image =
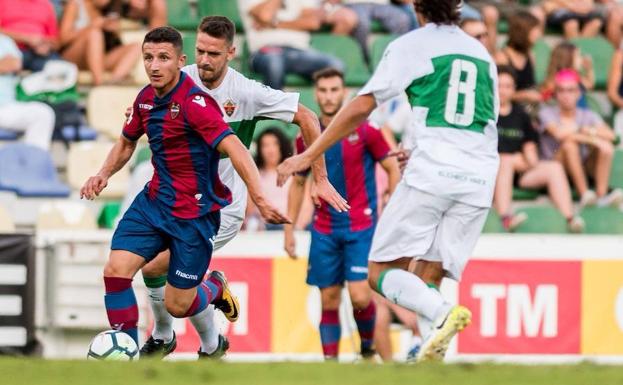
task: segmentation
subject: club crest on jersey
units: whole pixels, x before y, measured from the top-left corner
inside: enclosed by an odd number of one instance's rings
[[[171,118],[174,119],[178,116],[180,111],[181,107],[179,103],[173,102],[171,105],[170,110]]]
[[[233,114],[236,108],[236,104],[230,99],[226,99],[228,100],[224,103],[223,108],[227,116],[231,117]]]

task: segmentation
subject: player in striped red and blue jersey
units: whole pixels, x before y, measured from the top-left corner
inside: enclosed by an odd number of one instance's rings
[[[310,250],[307,283],[319,287],[321,292],[322,311],[320,333],[324,356],[328,359],[337,359],[340,334],[339,310],[342,285],[348,281],[348,288],[361,341],[361,354],[365,357],[373,355],[373,334],[375,318],[375,308],[371,298],[371,290],[367,282],[368,256],[378,214],[375,169],[378,161],[389,175],[389,188],[392,192],[401,177],[396,159],[388,156],[390,150],[380,131],[366,123],[360,125],[354,133],[331,147],[325,155],[329,180],[339,193],[348,200],[351,209],[347,212],[338,212],[326,203],[317,208],[314,217]],[[326,69],[315,74],[315,93],[321,112],[320,120],[323,127],[329,124],[344,102],[347,93],[341,72],[334,69]],[[289,192],[288,214],[293,218],[297,218],[301,205],[307,172],[296,175]],[[295,244],[292,225],[285,225],[285,249],[291,257],[295,257]],[[300,136],[297,140],[297,152],[303,152],[306,148]]]
[[[221,272],[214,271],[204,280],[214,246],[214,240],[220,224],[220,209],[231,203],[231,193],[221,182],[218,175],[220,153],[227,154],[236,170],[247,186],[250,196],[257,205],[265,220],[272,223],[285,223],[288,219],[267,202],[260,188],[259,173],[247,150],[224,121],[218,105],[187,76],[180,71],[185,62],[181,35],[174,28],[162,27],[148,32],[143,43],[143,61],[151,83],[138,94],[120,137],[99,172],[88,180],[81,190],[81,198],[94,199],[106,186],[109,178],[126,164],[136,147],[136,142],[144,133],[148,137],[155,172],[151,180],[136,198],[121,220],[113,236],[109,259],[104,269],[105,303],[111,327],[127,332],[138,342],[137,328],[138,310],[131,282],[138,270],[167,247],[171,251],[165,296],[166,309],[175,317],[188,317],[200,314],[212,303],[234,319],[238,317],[238,304]]]

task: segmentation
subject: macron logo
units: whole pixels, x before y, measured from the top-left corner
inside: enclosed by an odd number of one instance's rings
[[[195,275],[184,273],[178,270],[176,270],[175,274],[183,278],[193,280],[198,280],[198,275]]]
[[[197,104],[203,107],[206,107],[206,103],[204,98],[202,96],[198,95],[196,95],[193,99],[192,101]]]

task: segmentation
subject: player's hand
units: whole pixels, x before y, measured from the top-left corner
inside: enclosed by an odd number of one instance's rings
[[[285,229],[284,232],[284,249],[288,255],[291,259],[297,259],[296,250],[296,241],[293,230],[291,228],[289,229]]]
[[[306,158],[303,153],[291,157],[283,161],[277,168],[278,175],[277,182],[278,187],[282,187],[290,176],[297,172],[305,170],[309,168],[312,162]]]
[[[326,177],[323,177],[318,180],[313,179],[311,187],[311,196],[315,206],[319,208],[324,201],[333,207],[338,212],[347,212],[350,208],[347,202],[335,189]]]
[[[96,175],[89,178],[83,186],[80,191],[80,199],[87,198],[85,199],[91,200],[95,199],[107,185],[109,179],[100,175]]]
[[[124,113],[126,120],[132,115],[133,111],[133,107],[131,106],[129,107],[127,107],[125,113]]]
[[[396,149],[391,151],[388,155],[389,156],[394,156],[398,159],[399,167],[401,172],[405,172],[404,171],[406,167],[412,151],[411,150],[400,147]]]
[[[291,220],[287,216],[283,214],[275,207],[269,203],[263,198],[258,198],[253,200],[260,213],[260,214],[266,223],[275,224],[290,224]]]

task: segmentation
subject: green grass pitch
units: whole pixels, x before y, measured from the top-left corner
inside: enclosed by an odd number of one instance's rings
[[[129,363],[81,361],[49,361],[34,359],[20,359],[2,358],[0,362],[0,385],[67,385],[71,384],[90,385],[143,385],[191,385],[198,384],[239,385],[273,385],[282,384],[311,385],[347,385],[354,384],[377,385],[395,384],[404,385],[471,385],[482,384],[489,385],[623,385],[623,368],[615,366],[601,366],[586,364],[563,366],[531,366],[476,364],[379,365],[363,363],[359,364],[311,363],[228,363],[202,362],[170,362],[144,361]]]

